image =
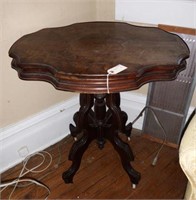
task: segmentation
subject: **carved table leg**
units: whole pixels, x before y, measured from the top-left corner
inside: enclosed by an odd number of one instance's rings
[[[66,171],[63,173],[62,177],[65,182],[65,183],[69,183],[73,182],[73,178],[75,174],[79,168],[81,161],[83,155],[88,146],[93,139],[88,133],[87,131],[88,127],[88,122],[87,117],[90,110],[93,105],[93,95],[81,94],[80,97],[80,107],[81,105],[79,112],[77,112],[74,116],[74,120],[76,124],[76,128],[72,125],[70,125],[70,127],[71,135],[74,137],[79,136],[77,135],[82,134],[82,137],[74,143],[70,151],[69,158],[72,162],[72,164],[70,168]]]
[[[114,148],[118,153],[120,157],[123,167],[127,173],[130,179],[133,184],[138,184],[138,183],[140,179],[140,173],[134,170],[130,163],[130,161],[134,161],[134,157],[131,149],[129,145],[121,140],[118,135],[119,132],[123,132],[127,130],[127,128],[125,125],[127,118],[126,113],[120,110],[120,95],[118,94],[109,94],[106,99],[106,103],[108,107],[111,110],[112,114],[112,118],[113,130],[111,130],[110,129],[109,134],[106,135],[107,139],[111,142]]]
[[[84,131],[82,138],[74,143],[70,151],[69,158],[72,162],[72,164],[70,168],[66,171],[64,172],[62,176],[65,183],[71,183],[73,182],[73,178],[78,169],[79,169],[82,157],[84,153],[88,147],[90,143],[92,140],[92,138]]]
[[[83,154],[88,147],[90,143],[93,139],[97,139],[98,143],[98,147],[101,149],[104,147],[105,139],[107,139],[111,142],[115,149],[118,153],[120,157],[123,168],[124,168],[133,184],[138,184],[140,178],[140,174],[132,168],[130,162],[134,160],[134,157],[131,149],[129,145],[121,140],[118,135],[120,131],[130,137],[132,126],[130,122],[126,127],[127,114],[120,109],[120,93],[114,94],[99,94],[95,95],[87,94],[80,94],[80,110],[74,116],[74,120],[77,126],[70,125],[70,129],[72,137],[78,137],[78,135],[82,135],[80,139],[74,143],[70,151],[69,158],[72,162],[71,167],[67,171],[63,173],[63,178],[66,183],[70,183],[73,181],[73,177],[79,168]],[[94,110],[91,109],[94,105]]]

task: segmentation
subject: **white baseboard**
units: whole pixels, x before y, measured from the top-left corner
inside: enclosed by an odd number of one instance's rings
[[[20,157],[18,151],[23,147],[27,147],[30,154],[44,149],[54,144],[62,139],[69,134],[69,124],[73,122],[73,115],[79,108],[79,101],[78,96],[70,99],[64,102],[46,110],[36,115],[25,120],[8,127],[0,129],[0,173],[1,173],[21,162],[24,158]],[[132,122],[137,116],[146,104],[146,96],[138,93],[132,92],[122,92],[121,95],[121,109],[128,114],[128,122]],[[143,116],[132,127],[142,130]],[[193,110],[193,107],[188,110]]]
[[[20,157],[18,152],[22,147],[28,148],[29,154],[42,150],[54,144],[62,139],[69,134],[69,124],[73,122],[72,118],[74,113],[78,110],[79,106],[77,96],[62,103],[48,109],[36,115],[25,120],[8,127],[0,129],[0,173],[1,173],[21,162],[24,158]]]

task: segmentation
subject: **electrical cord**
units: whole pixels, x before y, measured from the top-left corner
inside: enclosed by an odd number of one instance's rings
[[[159,155],[162,149],[166,142],[167,138],[166,132],[163,126],[160,121],[157,117],[154,111],[151,107],[147,106],[145,106],[136,118],[133,120],[132,125],[143,115],[144,111],[148,109],[150,111],[151,111],[152,114],[156,122],[161,129],[163,133],[164,138],[162,143],[155,155],[155,156],[152,162],[152,165],[155,166],[158,160]]]
[[[25,182],[31,182],[32,185],[33,183],[47,190],[48,193],[46,197],[44,198],[47,200],[49,195],[50,195],[50,189],[45,185],[44,184],[30,178],[21,178],[23,179],[18,179],[13,181],[9,183],[5,183],[0,185],[0,187],[4,187],[0,192],[1,192],[6,188],[11,185],[15,184],[14,188],[11,192],[8,198],[10,200],[11,200],[11,196],[12,196],[16,188],[18,183]]]
[[[54,167],[55,168],[53,169],[51,170],[42,176],[38,179],[39,182],[53,172],[54,170],[55,169],[56,169],[58,168],[61,162],[62,158],[61,150],[60,147],[62,144],[60,145],[59,143],[58,145],[58,153],[59,157],[58,155],[58,160],[56,164],[55,163]],[[29,183],[27,184],[19,185],[16,187],[26,187],[32,184],[33,183]]]
[[[48,193],[45,199],[47,199],[50,194],[50,190],[45,184],[41,183],[41,180],[50,174],[59,167],[60,163],[61,165],[62,157],[61,146],[67,143],[66,139],[62,144],[58,144],[57,149],[58,147],[58,161],[54,165],[54,169],[52,169],[48,172],[36,180],[32,178],[21,178],[23,177],[30,172],[35,173],[39,173],[44,171],[47,169],[48,169],[52,162],[52,157],[50,153],[46,151],[41,151],[30,155],[25,158],[23,162],[23,167],[21,170],[20,174],[17,178],[13,180],[8,182],[0,183],[0,188],[2,188],[0,191],[0,193],[4,191],[8,186],[12,186],[14,187],[10,194],[8,199],[10,200],[16,188],[16,187],[21,188],[22,188],[35,184],[46,189]],[[42,157],[44,159],[38,165],[31,169],[29,169],[27,168],[27,164],[32,157],[38,155]],[[45,158],[44,154],[46,154],[49,156],[50,160],[48,164],[44,169],[40,170],[35,170],[43,164],[45,160]],[[23,182],[27,182],[24,184],[19,184]],[[27,172],[23,173],[25,169],[26,171]]]
[[[8,199],[10,200],[15,190],[19,183],[24,182],[30,182],[30,184],[28,184],[29,185],[34,183],[35,184],[47,190],[48,195],[44,198],[47,199],[50,194],[50,190],[47,186],[40,182],[31,178],[22,178],[30,172],[35,173],[40,173],[48,169],[52,162],[52,158],[51,154],[46,151],[39,151],[41,152],[37,152],[26,157],[23,162],[23,167],[19,175],[15,180],[8,182],[7,182],[0,184],[0,188],[4,188],[0,190],[0,193],[4,191],[8,186],[12,186],[13,185],[14,187],[9,195]],[[27,165],[29,161],[33,156],[38,156],[37,155],[43,158],[42,159],[40,163],[34,167],[30,169],[27,166]],[[36,170],[44,164],[45,160],[45,155],[43,154],[47,154],[48,155],[50,159],[48,164],[42,169],[40,170]],[[27,186],[28,185],[26,184],[25,186]]]

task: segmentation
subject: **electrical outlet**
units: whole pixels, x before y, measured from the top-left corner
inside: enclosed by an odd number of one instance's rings
[[[19,150],[18,148],[18,153],[20,157],[24,157],[28,156],[29,152],[28,147],[26,146],[21,147]]]

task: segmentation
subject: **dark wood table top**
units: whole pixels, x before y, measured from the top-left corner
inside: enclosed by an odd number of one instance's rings
[[[79,23],[63,27],[53,28],[47,28],[34,33],[30,34],[24,36],[14,43],[9,52],[9,56],[13,58],[12,67],[17,70],[20,78],[26,80],[40,80],[49,82],[57,89],[68,91],[84,93],[107,93],[107,70],[119,64],[126,66],[127,69],[117,74],[109,76],[109,90],[111,93],[131,90],[136,89],[148,82],[159,80],[171,80],[175,78],[179,71],[185,68],[186,64],[185,59],[189,57],[189,49],[182,39],[175,35],[162,30],[158,28],[134,26],[126,23],[118,22],[87,22],[85,23]]]

